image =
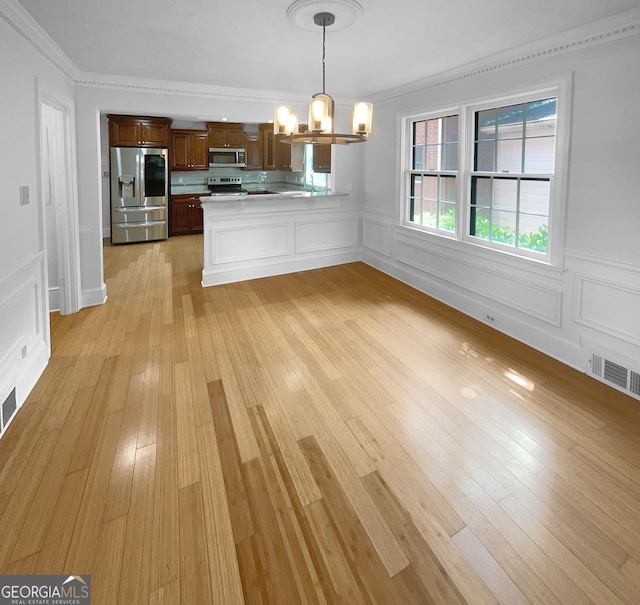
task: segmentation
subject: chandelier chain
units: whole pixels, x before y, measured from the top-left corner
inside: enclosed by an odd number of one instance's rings
[[[326,26],[323,22],[323,35],[322,58],[322,82],[323,80],[322,89],[322,93],[325,94],[325,66],[326,44]]]

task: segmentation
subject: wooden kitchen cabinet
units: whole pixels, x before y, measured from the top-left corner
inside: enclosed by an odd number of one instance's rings
[[[109,114],[109,146],[136,147],[170,147],[170,127],[172,119],[166,118]]]
[[[200,200],[200,195],[185,194],[181,195],[171,195],[170,220],[169,227],[170,235],[182,235],[199,233],[203,233],[203,212]]]
[[[332,145],[317,144],[313,146],[313,171],[317,173],[331,173],[331,161]]]
[[[245,158],[246,165],[244,170],[262,170],[261,153],[261,141],[259,132],[245,132],[244,147],[246,151]]]
[[[262,170],[302,171],[304,168],[304,145],[284,143],[280,141],[284,135],[274,135],[273,124],[259,124],[260,136],[261,160]]]
[[[261,166],[263,170],[274,170],[277,168],[276,163],[276,141],[273,124],[265,123],[259,125],[260,137]]]
[[[209,147],[214,148],[242,148],[244,141],[244,130],[243,125],[239,123],[217,122],[207,122]]]
[[[208,131],[187,130],[177,129],[171,131],[170,164],[172,170],[186,171],[195,170],[208,170],[208,149],[209,145],[208,140],[209,135]]]

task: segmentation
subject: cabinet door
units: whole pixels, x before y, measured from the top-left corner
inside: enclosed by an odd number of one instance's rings
[[[227,131],[227,146],[234,148],[242,148],[244,141],[244,131],[240,128],[229,128]]]
[[[192,169],[203,170],[208,170],[208,147],[209,149],[208,141],[209,141],[207,132],[197,132],[192,134],[191,141],[191,152],[192,150],[191,165]]]
[[[191,233],[203,233],[203,212],[199,198],[193,198],[190,203],[190,213]]]
[[[245,137],[244,143],[244,147],[246,151],[246,157],[245,155],[246,165],[245,170],[262,170],[261,158],[261,148],[259,135],[256,132],[255,136],[253,135]]]
[[[189,170],[189,155],[190,138],[187,133],[171,132],[171,170]]]
[[[140,144],[144,146],[156,146],[160,147],[167,146],[168,142],[168,123],[158,123],[149,121],[151,122],[141,122],[141,135]]]
[[[318,144],[320,145],[313,145],[313,171],[320,173],[331,173],[331,145]]]
[[[172,235],[186,234],[191,233],[189,199],[171,197],[170,230]]]
[[[110,141],[110,146],[139,146],[140,136],[140,123],[134,120],[128,119],[118,120],[110,119],[109,123]]]
[[[260,124],[261,150],[261,158],[262,170],[272,170],[276,169],[275,137],[272,124]]]
[[[208,134],[209,146],[213,148],[222,148],[226,146],[227,137],[226,136],[226,131],[223,127],[216,125],[210,124],[208,128]]]

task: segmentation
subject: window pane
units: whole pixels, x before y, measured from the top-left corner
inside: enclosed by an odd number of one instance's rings
[[[518,246],[525,249],[534,250],[538,252],[546,253],[548,248],[548,227],[547,229],[548,218],[528,215],[521,215],[520,220],[520,225],[518,241]]]
[[[443,143],[457,143],[459,139],[458,130],[458,115],[443,118]]]
[[[424,147],[414,147],[413,152],[413,162],[412,169],[417,170],[422,170],[425,168],[424,159]]]
[[[485,239],[489,239],[490,223],[490,210],[486,208],[481,208],[471,207],[471,229],[470,234]]]
[[[516,220],[517,214],[513,212],[494,210],[492,217],[491,240],[494,241],[510,245],[515,245],[516,225]]]
[[[514,179],[495,179],[493,183],[494,189],[494,207],[497,209],[509,210],[515,212],[517,209],[518,182]]]
[[[427,120],[427,141],[426,141],[428,145],[433,145],[437,144],[441,142],[440,135],[440,127],[441,121],[438,117],[438,119]]]
[[[411,193],[413,197],[418,198],[422,198],[422,177],[418,175],[412,175],[412,184]]]
[[[441,179],[441,187],[440,198],[442,201],[453,202],[455,203],[457,199],[457,186],[456,177],[443,176]]]
[[[427,154],[426,170],[432,171],[436,171],[440,169],[439,163],[439,159],[440,145],[433,145],[426,148]]]
[[[497,142],[497,172],[511,172],[520,173],[522,170],[522,139],[516,139],[512,140],[501,140]]]
[[[548,174],[553,173],[554,169],[555,143],[555,137],[539,137],[535,138],[526,139],[525,148],[525,165],[524,172],[529,173],[541,173]]]
[[[421,224],[433,227],[437,227],[437,203],[434,199],[434,201],[423,201],[423,210]]]
[[[451,171],[458,171],[458,142],[454,143],[448,143],[443,146],[442,170]]]
[[[498,130],[498,139],[513,138],[523,138],[523,117],[524,105],[514,105],[498,108],[497,112]]]
[[[533,180],[522,180],[520,186],[520,210],[523,212],[548,216],[549,210],[549,203],[550,185],[549,181]]]
[[[440,208],[439,227],[444,230],[451,231],[451,232],[455,231],[455,212],[456,208],[455,204],[451,203],[441,202],[440,204]]]
[[[476,113],[476,141],[483,140],[490,140],[495,139],[496,133],[496,109],[490,109],[482,111]]]
[[[484,177],[472,177],[472,195],[471,204],[474,205],[488,207],[491,205],[491,179]]]
[[[556,115],[557,103],[555,98],[551,98],[526,104],[526,137],[551,136],[555,136],[556,132]]]
[[[494,171],[494,165],[495,141],[482,141],[477,143],[476,144],[476,152],[474,160],[474,170],[481,171]]]
[[[438,186],[438,177],[434,176],[422,176],[423,183],[422,190],[422,195],[423,199],[433,200],[437,200]]]
[[[424,145],[426,141],[425,133],[426,131],[425,121],[423,119],[422,121],[418,121],[414,123],[414,139],[413,141],[414,145]]]

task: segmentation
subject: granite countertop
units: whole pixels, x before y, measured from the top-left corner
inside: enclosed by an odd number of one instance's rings
[[[204,196],[200,197],[201,201],[206,203],[221,202],[240,202],[244,203],[251,202],[256,202],[262,200],[292,199],[297,198],[324,198],[345,197],[348,193],[338,192],[327,192],[325,191],[313,192],[297,190],[284,191],[260,194],[261,195],[246,195],[240,196],[236,195],[224,196]]]

